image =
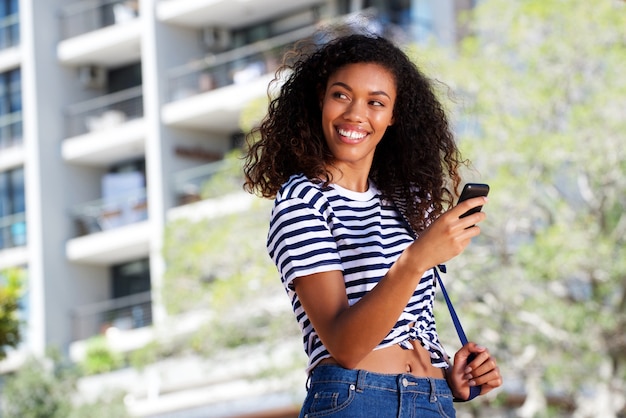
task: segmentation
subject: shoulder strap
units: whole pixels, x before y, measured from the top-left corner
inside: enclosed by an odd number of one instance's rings
[[[439,284],[448,308],[458,335],[462,346],[468,343],[468,340],[458,317],[442,280],[438,271],[445,273],[446,269],[445,265],[439,265],[433,269],[436,278]],[[480,386],[472,386],[470,389],[470,396],[466,401],[472,400],[480,394],[481,390]],[[468,359],[468,363],[475,357],[472,353]],[[465,401],[455,398],[455,402],[463,402]]]

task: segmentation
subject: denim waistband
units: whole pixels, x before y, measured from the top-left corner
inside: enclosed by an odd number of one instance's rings
[[[374,388],[388,390],[394,390],[400,392],[415,392],[438,396],[452,396],[451,391],[446,380],[427,377],[417,377],[411,374],[384,374],[372,372],[364,370],[355,370],[342,368],[341,366],[323,364],[315,367],[312,371],[309,377],[309,385],[313,385],[317,383],[345,383],[354,385],[357,391],[361,391],[366,388]]]

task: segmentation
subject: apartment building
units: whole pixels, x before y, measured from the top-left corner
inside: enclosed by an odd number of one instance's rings
[[[220,161],[227,152],[241,145],[240,114],[250,100],[263,96],[284,47],[309,34],[322,22],[368,12],[379,26],[395,28],[417,42],[433,37],[443,44],[454,44],[458,36],[456,18],[459,12],[474,5],[468,0],[60,0],[0,0],[0,270],[19,267],[27,273],[27,289],[21,313],[26,322],[23,345],[0,364],[0,374],[17,369],[27,354],[43,355],[47,347],[54,346],[75,360],[81,355],[81,343],[111,326],[126,333],[124,350],[145,343],[142,332],[167,317],[159,301],[158,289],[164,269],[161,253],[163,231],[169,218],[215,212],[218,199],[208,199],[200,193],[202,183],[220,169]],[[236,203],[244,208],[250,197],[242,192]]]

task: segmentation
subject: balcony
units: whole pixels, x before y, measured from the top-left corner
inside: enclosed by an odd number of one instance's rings
[[[268,85],[280,63],[284,50],[298,40],[313,33],[314,27],[306,27],[299,30],[251,44],[216,55],[212,55],[171,70],[168,79],[169,102],[162,108],[162,116],[165,123],[169,125],[226,134],[238,129],[240,112],[249,101],[266,95]]]
[[[149,249],[150,229],[147,220],[148,216],[146,190],[142,189],[133,193],[93,201],[82,204],[74,208],[71,214],[76,228],[76,238],[70,239],[66,245],[66,253],[69,260],[76,262],[95,265],[110,265],[148,256]]]
[[[211,190],[207,185],[209,180],[214,179],[217,175],[228,173],[228,162],[221,160],[174,173],[174,185],[177,201],[181,205],[197,202],[205,199],[217,197],[234,191],[226,185],[218,191]],[[241,189],[241,181],[238,188]]]
[[[140,54],[140,42],[141,34],[140,30],[138,0],[109,0],[101,1],[87,0],[69,5],[62,10],[60,20],[62,41],[58,44],[57,53],[60,61],[65,64],[72,65],[91,65],[116,66],[139,60]]]
[[[243,191],[242,187],[243,181],[243,174],[240,160],[229,157],[222,160],[180,171],[174,174],[174,185],[178,206],[169,210],[167,214],[168,221],[173,221],[179,219],[186,219],[192,221],[197,221],[201,219],[208,219],[248,211],[259,198],[252,194]]]
[[[73,216],[77,230],[77,236],[82,236],[121,227],[146,220],[148,215],[147,206],[146,190],[142,189],[141,191],[129,193],[114,197],[110,197],[106,199],[100,199],[82,204],[74,208],[73,212]]]
[[[241,27],[265,20],[277,16],[285,15],[290,12],[312,6],[321,5],[326,2],[322,0],[251,0],[243,1],[221,0],[161,0],[157,5],[157,17],[163,22],[183,26],[199,28],[210,26],[225,27]]]
[[[27,239],[26,222],[25,212],[15,214],[2,217],[0,217],[0,250],[21,246],[26,246]]]
[[[63,141],[62,154],[66,161],[84,164],[105,166],[121,159],[138,157],[144,154],[144,142],[145,132],[143,120],[143,101],[142,86],[132,88],[72,105],[67,109],[66,118],[66,127],[69,138]]]
[[[78,307],[72,313],[72,341],[86,340],[91,337],[108,332],[112,329],[124,331],[141,328],[152,325],[152,309],[151,292],[149,291]]]

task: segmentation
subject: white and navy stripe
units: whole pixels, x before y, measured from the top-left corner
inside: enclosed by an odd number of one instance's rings
[[[277,195],[271,217],[267,245],[269,253],[276,265],[293,307],[295,315],[303,333],[304,348],[309,358],[309,371],[322,359],[330,356],[308,319],[293,288],[293,280],[298,277],[326,271],[338,270],[343,272],[348,300],[351,305],[357,302],[378,283],[404,250],[413,240],[395,206],[381,201],[380,194],[371,182],[368,192],[358,193],[334,185],[324,188],[301,175],[291,177]],[[409,340],[417,340],[430,352],[433,365],[440,367],[447,367],[445,352],[438,339],[433,313],[433,304],[435,295],[433,271],[429,270],[422,278],[397,323],[376,349],[398,344],[405,348],[412,348]]]

